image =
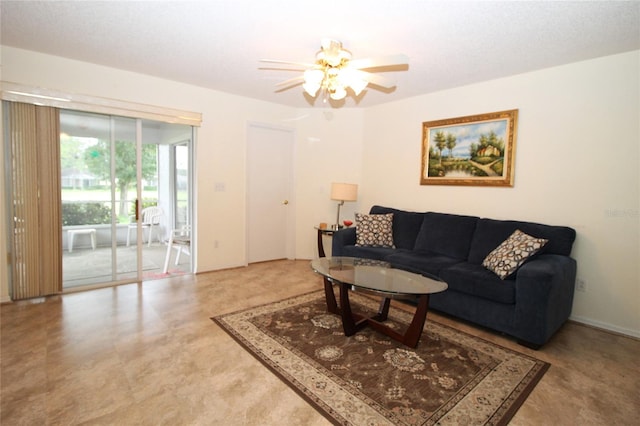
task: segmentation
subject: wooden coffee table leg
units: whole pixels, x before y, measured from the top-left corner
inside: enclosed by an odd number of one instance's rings
[[[412,321],[405,333],[402,343],[412,348],[416,348],[421,336],[426,319],[427,311],[428,311],[429,295],[422,295],[419,299],[417,308]]]
[[[332,283],[325,277],[323,277],[324,283],[325,296],[327,307],[328,312],[335,314],[340,314],[340,310],[337,305],[335,296]]]
[[[404,335],[402,335],[381,323],[387,319],[390,306],[391,298],[383,298],[380,305],[378,312],[374,317],[368,318],[358,314],[356,315],[352,312],[349,297],[349,284],[337,283],[340,290],[340,308],[337,304],[332,283],[324,277],[325,295],[328,312],[340,315],[342,320],[343,328],[345,336],[352,336],[358,331],[366,325],[368,325],[382,333],[410,347],[415,348],[420,340],[426,319],[428,309],[429,295],[424,295],[419,298],[417,308],[412,320]]]
[[[390,306],[391,299],[389,298],[383,298],[381,301],[379,308],[378,313],[373,319],[377,321],[384,321],[388,318],[388,314]]]
[[[340,310],[345,336],[350,336],[356,333],[357,329],[356,325],[351,308],[349,298],[349,286],[340,282]]]

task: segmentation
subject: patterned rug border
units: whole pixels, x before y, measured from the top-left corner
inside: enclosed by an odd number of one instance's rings
[[[260,349],[234,330],[232,325],[225,321],[229,318],[240,316],[254,316],[267,308],[274,312],[298,304],[306,303],[317,298],[324,300],[324,293],[321,289],[309,292],[219,315],[209,318],[215,323],[243,348],[332,423],[338,425],[348,425],[352,424],[337,411],[325,403],[320,403],[309,391],[305,390],[305,386],[289,373],[279,370],[280,366],[261,354]],[[549,368],[551,364],[534,357],[462,331],[428,317],[425,327],[439,328],[445,334],[454,334],[463,337],[462,342],[469,346],[468,340],[477,344],[476,349],[483,348],[482,352],[490,356],[502,354],[507,354],[524,358],[533,362],[535,366],[527,373],[526,380],[522,380],[500,406],[483,425],[507,425],[525,401]],[[392,306],[390,313],[390,318],[394,315],[404,322],[408,324],[413,314],[397,307]],[[456,396],[438,408],[437,413],[447,413],[467,396],[463,394],[460,398]],[[354,293],[356,304],[367,305],[376,309],[379,302],[361,294]],[[490,371],[479,373],[477,378],[466,385],[473,388],[483,379],[485,375],[495,370],[495,365]],[[423,425],[441,424],[444,416],[437,416],[437,422],[428,422]],[[296,348],[286,348],[306,362]],[[341,381],[338,377],[326,376],[335,381]],[[325,375],[332,373],[321,371]],[[360,399],[369,399],[364,396]]]

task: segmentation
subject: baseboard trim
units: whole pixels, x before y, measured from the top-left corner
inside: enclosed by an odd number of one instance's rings
[[[576,316],[571,316],[569,320],[577,323],[604,331],[640,340],[640,331],[628,329],[610,324],[592,320],[587,318]]]
[[[0,304],[8,303],[12,302],[11,298],[7,295],[3,295],[1,296],[0,297]]]

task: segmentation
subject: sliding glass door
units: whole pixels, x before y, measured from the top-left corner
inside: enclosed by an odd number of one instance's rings
[[[193,130],[191,126],[73,111],[61,110],[60,115],[61,135],[60,139],[61,157],[63,262],[63,287],[67,289],[80,286],[129,282],[164,276],[163,266],[167,250],[168,237],[177,223],[176,216],[181,210],[177,205],[174,188],[177,180],[175,162],[170,154],[176,141],[186,146],[189,157]],[[182,272],[191,272],[190,258],[184,257]],[[187,170],[187,183],[192,178]],[[187,215],[184,219],[189,224],[191,220]]]

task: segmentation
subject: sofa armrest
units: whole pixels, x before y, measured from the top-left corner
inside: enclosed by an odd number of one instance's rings
[[[577,262],[572,258],[567,256],[550,254],[542,254],[526,263],[518,270],[516,278],[516,303],[514,323],[514,329],[518,331],[518,338],[532,345],[542,345],[556,332],[569,317],[572,309],[577,268]]]
[[[339,256],[343,256],[343,247],[350,245],[355,245],[356,241],[356,227],[348,227],[350,228],[345,228],[338,231],[333,234],[332,243],[332,256],[335,257]]]

